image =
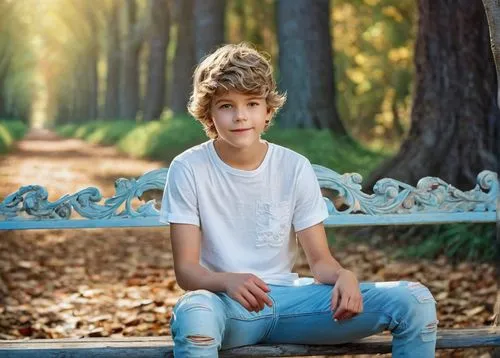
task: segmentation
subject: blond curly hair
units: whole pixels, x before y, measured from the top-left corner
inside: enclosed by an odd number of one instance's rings
[[[208,137],[215,139],[218,135],[210,113],[213,97],[223,91],[234,90],[246,94],[256,95],[265,98],[268,108],[273,115],[284,105],[287,95],[278,93],[271,63],[265,54],[259,52],[247,43],[224,45],[203,59],[194,71],[193,90],[188,105],[188,111],[195,119],[201,122]],[[266,123],[266,130],[270,124]]]

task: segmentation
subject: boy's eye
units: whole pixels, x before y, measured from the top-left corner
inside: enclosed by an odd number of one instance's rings
[[[252,107],[257,106],[260,104],[257,102],[250,102],[249,105]]]
[[[227,109],[231,108],[231,104],[224,104],[219,107],[219,108],[223,109]]]

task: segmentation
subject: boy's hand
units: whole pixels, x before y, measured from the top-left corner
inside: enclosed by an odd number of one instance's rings
[[[333,319],[337,320],[343,320],[351,318],[363,311],[363,303],[358,281],[353,272],[345,269],[341,269],[338,274],[338,278],[335,284],[332,295],[332,310],[334,313]]]
[[[249,311],[258,312],[264,309],[264,305],[271,307],[272,305],[272,301],[267,294],[270,290],[266,284],[259,278],[253,274],[241,273],[230,273],[226,282],[226,293],[232,298],[237,301]]]

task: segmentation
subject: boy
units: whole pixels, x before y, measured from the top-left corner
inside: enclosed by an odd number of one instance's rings
[[[273,116],[285,103],[285,96],[277,92],[270,63],[258,52],[246,44],[223,46],[204,59],[195,70],[193,91],[189,105],[189,112],[202,123],[210,140],[186,151],[175,158],[170,166],[159,221],[170,223],[175,272],[179,286],[188,291],[174,307],[171,329],[174,340],[174,354],[178,357],[218,357],[218,350],[259,343],[334,344],[356,340],[389,329],[393,335],[393,353],[395,357],[434,357],[437,324],[434,299],[428,289],[419,283],[401,282],[369,283],[359,284],[354,274],[340,265],[330,254],[322,221],[329,215],[314,172],[306,158],[290,150],[263,140],[259,137],[269,125]],[[291,272],[297,248],[297,238],[304,250],[315,280],[301,279]]]

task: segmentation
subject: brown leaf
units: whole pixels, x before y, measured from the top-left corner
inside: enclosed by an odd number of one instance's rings
[[[23,336],[32,336],[33,332],[32,326],[30,325],[26,326],[23,327],[19,328],[18,327],[18,332]]]
[[[101,321],[110,321],[112,320],[112,316],[109,314],[104,314],[106,315],[102,315],[90,318],[88,320],[89,323],[95,323]]]
[[[468,317],[476,316],[477,315],[485,310],[485,307],[483,306],[478,306],[471,309],[463,311]]]
[[[129,327],[133,326],[137,326],[141,321],[140,318],[136,317],[131,317],[133,318],[130,318],[124,322],[125,326]]]
[[[88,336],[91,337],[105,337],[109,336],[109,332],[108,332],[101,327],[98,327],[89,332]]]

